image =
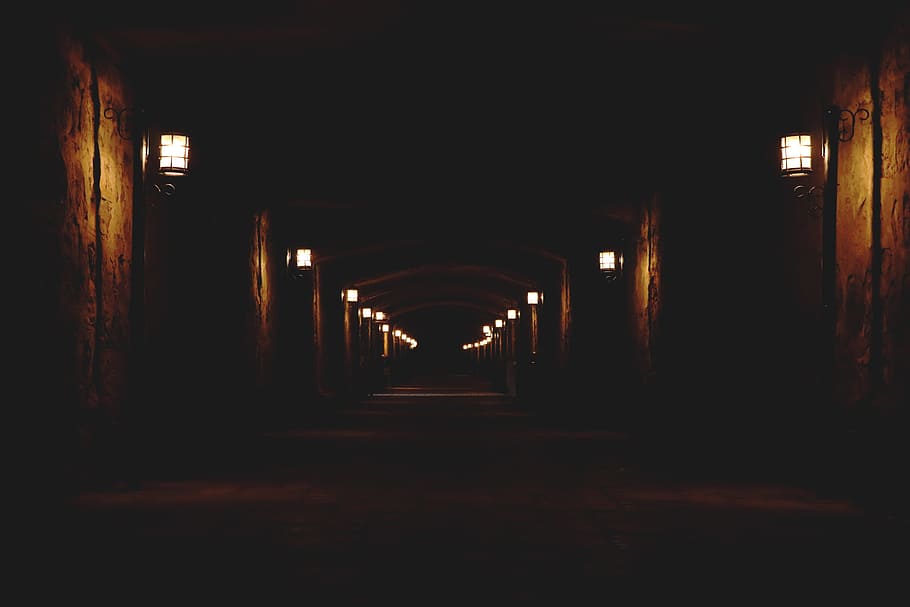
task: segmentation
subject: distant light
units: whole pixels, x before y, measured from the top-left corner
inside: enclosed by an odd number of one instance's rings
[[[386,316],[384,312],[380,311],[375,311],[373,315],[374,319],[377,321],[381,321],[385,320]]]
[[[358,300],[358,289],[348,289],[342,292],[342,299],[350,303],[357,302]]]
[[[389,333],[390,329],[390,325],[387,323],[383,323],[381,326],[381,331],[384,333]]]
[[[513,320],[517,319],[518,315],[518,311],[515,309],[508,309],[507,312],[507,319],[509,320]]]
[[[527,291],[527,303],[530,305],[537,305],[541,298],[541,293],[534,291]]]
[[[400,338],[402,334],[402,331],[399,329],[395,329],[393,333],[394,337]]]
[[[361,317],[365,319],[368,319],[372,317],[372,308],[370,307],[365,307],[361,308]]]
[[[504,324],[504,320],[498,318],[494,320],[494,327],[499,329],[503,328]]]
[[[308,248],[297,248],[293,250],[293,256],[290,251],[288,255],[289,260],[293,259],[294,263],[294,268],[298,270],[308,270],[312,268],[312,250]]]
[[[599,254],[599,266],[601,271],[613,271],[617,270],[616,255],[615,251],[601,251]]]
[[[492,329],[490,325],[483,325],[482,330],[483,334],[485,335],[489,335],[492,333]]]

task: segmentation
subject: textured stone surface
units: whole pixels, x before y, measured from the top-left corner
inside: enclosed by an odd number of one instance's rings
[[[882,208],[882,269],[881,292],[883,311],[883,374],[884,386],[883,405],[891,407],[910,402],[910,302],[907,298],[910,290],[910,25],[898,22],[885,45],[881,63],[880,81],[882,133],[882,182],[881,186]]]
[[[276,257],[277,250],[273,241],[272,216],[268,210],[261,210],[254,214],[252,224],[252,235],[249,260],[251,296],[252,351],[254,358],[255,380],[258,387],[267,389],[273,382],[276,328],[274,287],[279,279],[278,273],[284,260]]]
[[[836,355],[836,376],[838,398],[843,405],[853,405],[868,395],[872,320],[871,290],[873,178],[872,171],[872,157],[873,127],[872,120],[856,120],[853,139],[839,144],[837,222],[837,279],[836,294],[838,347]],[[871,112],[872,106],[869,67],[861,58],[843,58],[835,70],[834,102],[844,109],[855,112],[864,109]]]
[[[101,267],[99,272],[101,304],[97,326],[98,385],[102,387],[98,395],[99,406],[113,414],[119,414],[128,391],[128,371],[130,343],[130,306],[131,300],[134,173],[134,139],[139,134],[127,132],[125,138],[117,133],[117,121],[100,118],[96,139],[98,152],[94,162],[99,165],[98,187],[100,199],[97,204],[98,228],[96,237]],[[102,60],[95,63],[98,94],[96,112],[103,117],[105,109],[132,109],[134,105],[124,86],[123,77],[117,69]],[[121,127],[132,127],[124,122]]]
[[[69,376],[69,389],[76,393],[70,395],[80,408],[96,406],[98,400],[95,380],[95,361],[97,342],[97,299],[96,283],[98,263],[98,241],[96,235],[97,216],[93,198],[94,178],[94,127],[95,115],[91,92],[92,80],[91,69],[82,46],[69,38],[61,41],[66,79],[59,83],[61,99],[58,108],[58,142],[65,172],[66,190],[58,228],[63,264],[59,278],[59,303],[67,333],[60,338],[67,340],[71,356],[65,373]]]
[[[639,370],[645,382],[652,378],[657,366],[655,349],[659,334],[658,328],[661,305],[661,291],[660,207],[657,199],[652,199],[643,205],[639,226],[639,236],[637,241],[636,262],[634,267],[631,294],[635,328],[634,334]]]
[[[121,413],[128,389],[132,260],[133,143],[117,134],[117,123],[104,118],[104,108],[128,108],[131,103],[119,71],[79,41],[63,33],[55,40],[59,47],[59,62],[55,87],[55,132],[60,162],[47,170],[64,184],[53,227],[57,248],[56,291],[60,321],[60,339],[66,354],[53,374],[61,384],[59,393],[63,420],[68,432],[79,432],[80,458],[66,460],[73,468],[94,466],[89,462],[111,457],[105,447],[111,439],[111,426]]]

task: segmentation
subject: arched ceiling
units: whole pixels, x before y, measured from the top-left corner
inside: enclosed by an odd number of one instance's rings
[[[559,253],[544,247],[504,241],[411,240],[407,241],[381,241],[372,246],[339,250],[324,255],[314,249],[315,266],[322,284],[329,284],[331,288],[357,288],[359,293],[359,305],[385,312],[393,325],[404,329],[419,340],[423,349],[456,351],[462,344],[479,338],[482,326],[504,317],[508,308],[522,308],[528,291],[555,291],[563,280],[567,259]]]

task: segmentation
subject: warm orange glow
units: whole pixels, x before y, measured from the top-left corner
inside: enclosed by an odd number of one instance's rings
[[[364,307],[362,308],[361,309],[361,314],[362,318],[367,319],[371,318],[372,316],[372,308],[370,307]]]
[[[381,331],[384,333],[389,333],[390,329],[390,325],[387,323],[383,323],[381,326]]]
[[[507,319],[512,320],[513,320],[517,319],[518,315],[518,311],[515,309],[508,309],[507,312]]]
[[[401,337],[402,333],[403,332],[399,329],[395,329],[393,333],[394,337],[399,338]]]
[[[386,319],[386,316],[384,312],[380,311],[375,311],[373,315],[374,319],[378,321],[382,321]]]
[[[533,291],[529,291],[527,294],[527,303],[531,305],[535,305],[539,303],[540,297],[540,293]]]
[[[492,333],[492,329],[490,325],[483,325],[482,330],[484,335],[488,335]]]
[[[345,301],[350,302],[358,302],[358,289],[348,289],[342,292],[342,297]]]
[[[172,176],[185,174],[188,170],[189,166],[189,154],[190,150],[189,137],[185,135],[176,133],[161,134],[159,153],[159,172],[163,174]]]
[[[807,134],[798,134],[785,136],[781,138],[781,174],[787,176],[801,176],[810,174],[812,171],[812,151],[811,136]]]
[[[504,324],[504,320],[498,318],[494,320],[494,327],[499,329],[503,328]]]

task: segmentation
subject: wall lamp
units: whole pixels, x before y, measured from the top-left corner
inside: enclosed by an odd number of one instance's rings
[[[609,280],[615,279],[622,272],[623,258],[622,251],[610,250],[603,250],[598,253],[598,262],[600,273]]]
[[[814,186],[799,184],[793,187],[793,191],[797,198],[814,197],[831,188],[836,188],[838,149],[839,143],[850,141],[855,134],[856,120],[865,121],[870,117],[869,111],[863,107],[853,111],[830,105],[824,112],[824,138],[823,147],[819,158],[827,158],[827,177],[825,186]],[[787,134],[781,137],[779,158],[780,166],[780,176],[785,177],[807,177],[815,171],[816,152],[814,148],[812,134],[804,132]]]
[[[527,303],[530,305],[536,305],[543,302],[543,293],[535,291],[527,291]]]
[[[856,120],[865,121],[870,117],[870,113],[865,107],[852,111],[833,105],[826,108],[824,115],[824,148],[821,157],[827,157],[824,186],[810,186],[799,184],[792,189],[797,198],[814,198],[822,193],[822,300],[826,337],[827,356],[831,357],[828,372],[834,373],[834,356],[837,333],[836,295],[837,279],[836,269],[837,253],[837,200],[839,144],[854,139]],[[796,133],[781,137],[780,158],[780,172],[783,177],[797,177],[810,175],[813,171],[812,163],[815,159],[811,136],[805,133]],[[818,207],[813,207],[813,211],[818,211]]]
[[[358,289],[344,289],[341,294],[343,301],[350,303],[357,303],[359,296]]]
[[[190,139],[187,134],[176,132],[166,132],[161,134],[158,147],[158,174],[168,177],[183,176],[189,171],[190,157]],[[174,183],[165,183],[160,186],[156,184],[155,189],[164,196],[171,196],[177,191]]]
[[[157,164],[156,172],[160,175],[166,177],[184,176],[189,172],[190,164],[190,137],[186,133],[174,131],[164,131],[160,133],[155,153]],[[133,108],[124,108],[120,109],[109,107],[103,111],[103,117],[114,122],[117,135],[123,139],[130,140],[134,139],[134,134],[145,127],[139,123],[138,116],[144,112]],[[170,183],[154,184],[154,188],[160,194],[167,197],[176,194],[176,184]],[[144,172],[149,154],[148,138],[143,130],[142,144],[140,152],[141,156],[141,164]]]
[[[306,248],[290,248],[287,254],[287,264],[292,273],[296,276],[301,276],[306,272],[312,270],[313,264],[313,260],[312,249]]]

